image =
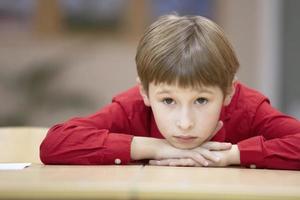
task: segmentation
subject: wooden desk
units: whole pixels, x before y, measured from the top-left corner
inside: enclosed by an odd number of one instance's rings
[[[271,170],[236,168],[196,168],[192,167],[188,168],[176,167],[167,167],[145,166],[139,176],[138,182],[135,188],[135,199],[142,199],[204,199],[208,200],[215,199],[225,199],[232,200],[239,199],[243,200],[250,199],[267,199],[274,200],[278,199],[282,200],[293,199],[300,199],[300,171]]]
[[[0,171],[0,199],[78,199],[82,200],[87,199],[130,199],[130,195],[133,189],[134,181],[139,173],[142,166],[137,165],[133,166],[80,166],[44,165],[36,164],[22,170],[14,171]]]
[[[25,162],[40,163],[39,153],[39,149],[40,145],[46,134],[49,128],[41,127],[0,127],[0,162]]]
[[[244,199],[270,199],[274,200],[300,199],[300,171],[246,169],[234,168],[208,168],[162,167],[137,165],[123,166],[55,166],[35,164],[25,169],[18,171],[0,171],[0,199]]]

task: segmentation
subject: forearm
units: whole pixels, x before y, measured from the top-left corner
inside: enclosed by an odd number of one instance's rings
[[[152,159],[156,159],[158,158],[158,154],[157,151],[161,149],[164,145],[167,145],[167,142],[165,140],[161,139],[154,138],[148,137],[134,137],[131,144],[131,159],[133,160]]]
[[[300,148],[299,144],[300,140],[300,133],[298,134],[294,134],[288,135],[284,137],[267,140],[262,136],[258,136],[247,139],[240,142],[238,144],[240,151],[240,155],[241,165],[246,167],[250,167],[255,164],[256,168],[279,169],[300,170]]]

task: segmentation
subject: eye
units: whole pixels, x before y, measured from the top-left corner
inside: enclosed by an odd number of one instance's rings
[[[199,104],[204,105],[208,103],[208,100],[205,98],[199,98],[196,100],[196,104]]]
[[[165,98],[161,101],[165,104],[168,105],[174,104],[176,102],[171,98]]]

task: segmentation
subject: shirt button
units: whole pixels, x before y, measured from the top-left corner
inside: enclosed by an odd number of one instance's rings
[[[256,165],[255,164],[251,164],[250,167],[251,169],[255,169],[256,167]]]
[[[121,160],[118,158],[116,159],[115,160],[115,164],[117,165],[121,164]]]

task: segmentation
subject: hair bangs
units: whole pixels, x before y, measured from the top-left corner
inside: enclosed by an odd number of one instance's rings
[[[215,86],[224,85],[224,88],[221,87],[222,91],[228,86],[227,81],[225,77],[229,77],[224,70],[216,66],[222,66],[224,63],[217,63],[218,60],[212,58],[214,57],[207,47],[198,40],[199,37],[197,32],[192,30],[189,35],[184,38],[184,42],[180,41],[177,44],[167,55],[163,56],[156,66],[152,68],[149,78],[150,78],[149,82],[153,82],[155,84],[159,84],[164,83],[170,85],[177,85],[184,88],[199,88],[207,86]]]

